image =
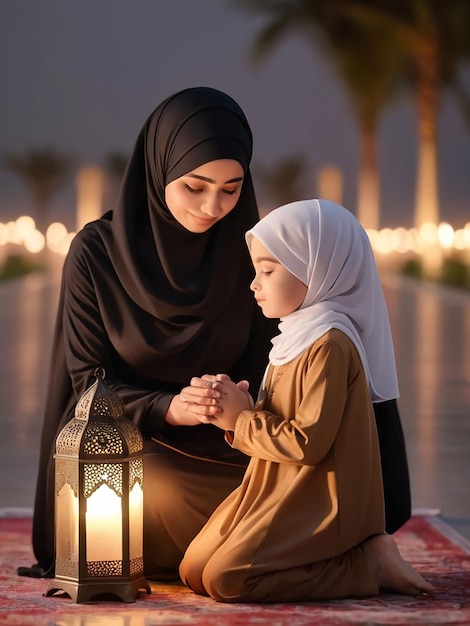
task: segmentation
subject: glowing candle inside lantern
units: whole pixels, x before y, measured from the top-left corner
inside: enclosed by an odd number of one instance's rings
[[[58,533],[57,540],[57,557],[65,561],[71,561],[78,562],[78,537],[79,533],[78,518],[78,496],[75,495],[70,484],[66,482],[57,495],[57,502],[56,504],[61,523],[69,532]]]
[[[137,558],[143,554],[143,493],[142,486],[136,481],[129,495],[129,504],[130,516],[129,520],[130,536],[130,542],[129,551],[131,559]]]
[[[86,536],[87,544],[86,557],[87,561],[111,561],[122,560],[122,510],[120,497],[111,489],[103,483],[87,500],[86,521]]]

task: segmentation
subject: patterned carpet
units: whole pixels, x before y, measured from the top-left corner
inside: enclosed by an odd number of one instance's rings
[[[438,516],[416,515],[395,536],[404,557],[436,587],[438,594],[436,598],[403,596],[387,594],[371,599],[285,605],[224,605],[195,595],[181,585],[152,584],[152,594],[143,596],[134,603],[124,603],[120,601],[92,602],[77,605],[64,595],[43,597],[46,584],[45,580],[17,577],[16,570],[17,565],[30,565],[33,561],[30,543],[31,520],[5,517],[0,519],[0,624],[19,626],[149,626],[190,624],[194,626],[361,626],[392,625],[396,626],[449,624],[463,626],[470,626],[470,544],[443,522]]]

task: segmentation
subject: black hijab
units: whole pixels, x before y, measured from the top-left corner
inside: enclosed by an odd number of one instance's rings
[[[213,88],[197,87],[184,90],[168,98],[149,116],[139,135],[125,174],[119,202],[113,214],[111,236],[105,243],[111,261],[122,285],[135,303],[160,321],[186,329],[179,341],[190,342],[195,334],[208,327],[229,302],[237,283],[242,279],[248,287],[252,270],[244,243],[244,233],[259,219],[249,166],[252,154],[252,134],[243,111],[231,97]],[[165,204],[165,185],[205,163],[217,159],[235,159],[242,165],[245,177],[239,199],[234,209],[205,233],[191,233],[175,220]]]

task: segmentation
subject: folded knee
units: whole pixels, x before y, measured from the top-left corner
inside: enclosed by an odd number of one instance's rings
[[[233,603],[247,601],[247,596],[250,590],[246,581],[247,573],[246,569],[228,569],[221,564],[216,564],[209,562],[204,569],[202,575],[202,583],[207,594],[215,600],[219,602]]]

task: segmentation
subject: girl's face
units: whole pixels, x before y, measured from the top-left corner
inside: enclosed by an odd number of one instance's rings
[[[253,237],[250,246],[251,259],[255,269],[255,277],[250,286],[254,293],[255,299],[267,318],[278,318],[286,316],[298,309],[303,303],[307,293],[307,286],[290,272],[262,245],[260,241]]]
[[[165,200],[168,208],[172,215],[184,228],[194,233],[203,233],[233,210],[239,198],[244,176],[242,165],[238,161],[230,159],[222,159],[209,162],[191,171],[168,184],[165,188]]]

